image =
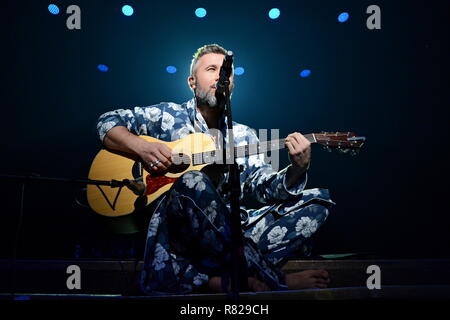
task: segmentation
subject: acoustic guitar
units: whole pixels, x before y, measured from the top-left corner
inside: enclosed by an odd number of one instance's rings
[[[167,191],[180,176],[186,172],[194,170],[201,170],[207,165],[217,163],[219,159],[224,159],[222,163],[226,163],[227,155],[224,155],[224,150],[216,150],[216,146],[211,136],[203,133],[193,133],[179,140],[168,142],[163,141],[147,136],[138,136],[150,142],[158,142],[167,145],[172,151],[173,165],[164,172],[156,173],[147,169],[138,157],[127,153],[104,149],[100,150],[93,161],[89,173],[89,179],[96,180],[104,180],[120,182],[115,186],[107,186],[87,185],[87,197],[90,207],[99,214],[110,217],[117,217],[130,214],[150,204]],[[320,133],[313,133],[304,135],[310,142],[320,144],[330,151],[336,149],[344,153],[354,154],[361,148],[365,141],[365,137],[361,137],[352,132],[324,132]],[[233,149],[237,158],[254,155],[286,148],[284,139],[277,139],[255,144],[238,146]]]

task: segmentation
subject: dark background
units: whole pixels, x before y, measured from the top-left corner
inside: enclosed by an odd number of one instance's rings
[[[315,250],[316,254],[364,252],[384,257],[449,257],[450,245],[448,197],[449,81],[449,1],[126,1],[71,1],[53,1],[61,10],[59,15],[51,15],[46,8],[51,1],[1,1],[1,90],[2,132],[0,174],[36,174],[49,177],[86,178],[91,162],[101,146],[94,127],[99,114],[115,109],[155,104],[163,101],[184,102],[192,97],[186,82],[191,57],[197,48],[207,43],[217,43],[235,52],[235,66],[245,67],[245,74],[237,78],[232,107],[234,120],[256,128],[279,128],[282,137],[292,132],[355,131],[369,140],[357,157],[325,152],[314,144],[308,186],[329,188],[336,206],[320,233]],[[25,188],[23,223],[19,231],[17,254],[19,258],[41,259],[82,258],[127,258],[142,256],[143,232],[128,235],[111,233],[105,218],[74,202],[82,186],[58,183],[28,183]],[[0,179],[1,208],[0,257],[11,257],[19,219],[21,186],[18,182]],[[81,30],[67,30],[65,9],[73,3],[81,7]],[[366,8],[374,3],[381,8],[381,30],[368,30]],[[120,12],[123,4],[133,5],[136,14],[128,18]],[[278,7],[281,11],[280,19],[270,20],[266,14],[271,7]],[[203,19],[196,18],[193,11],[198,7],[205,7],[209,14]],[[336,16],[345,11],[351,13],[347,23],[339,23]],[[298,76],[302,69],[312,69],[311,75],[305,79]],[[164,70],[169,65],[177,66],[178,72],[171,75]],[[99,72],[97,64],[107,64],[109,72]],[[289,163],[285,150],[281,155],[283,166]]]

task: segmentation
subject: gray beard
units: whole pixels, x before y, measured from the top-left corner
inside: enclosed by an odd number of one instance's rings
[[[207,90],[203,90],[197,83],[197,86],[195,90],[195,94],[197,101],[197,105],[203,105],[207,106],[211,108],[215,108],[219,106],[218,105],[217,99],[214,94],[211,91]]]

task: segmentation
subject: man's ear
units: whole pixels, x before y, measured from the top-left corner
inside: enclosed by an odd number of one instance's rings
[[[188,79],[188,83],[191,88],[191,89],[195,89],[196,87],[195,82],[195,78],[193,76],[189,76]]]

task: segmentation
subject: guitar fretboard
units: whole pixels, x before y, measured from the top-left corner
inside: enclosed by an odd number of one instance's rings
[[[249,144],[235,147],[234,151],[236,155],[236,158],[248,157],[249,156],[268,152],[269,151],[274,151],[286,148],[285,139],[275,139],[272,140],[261,142],[257,144]],[[222,149],[192,154],[192,164],[195,165],[206,164],[210,164],[216,161],[220,160],[224,163],[226,163],[226,159],[232,159],[232,154],[230,152],[229,148],[225,148],[225,150]],[[304,135],[304,137],[311,143],[316,143],[316,140],[313,133]]]

